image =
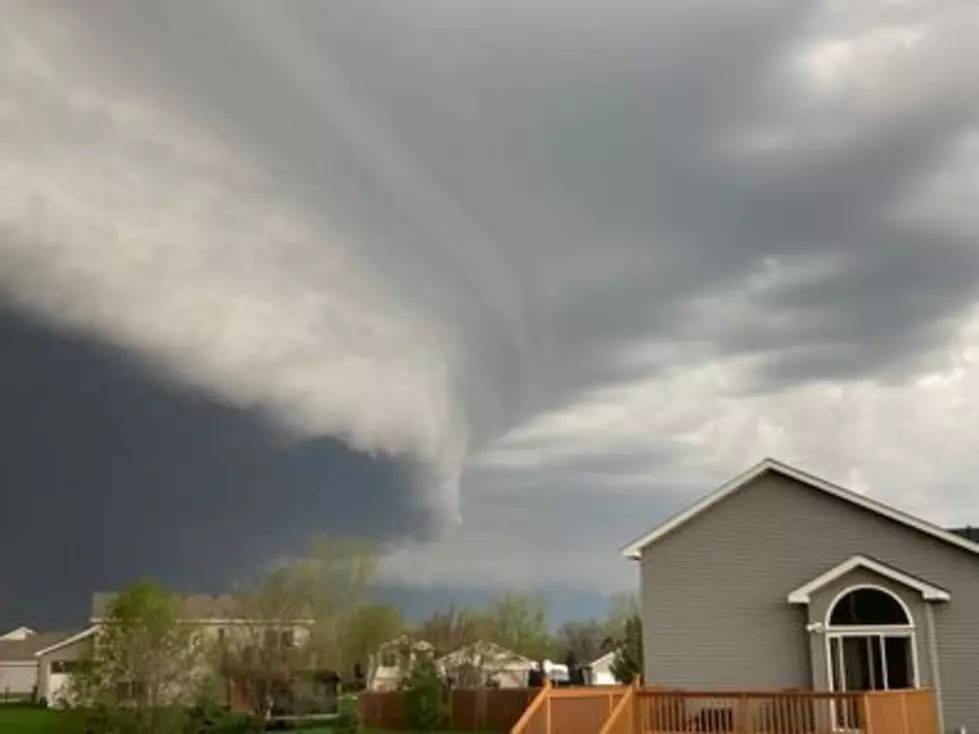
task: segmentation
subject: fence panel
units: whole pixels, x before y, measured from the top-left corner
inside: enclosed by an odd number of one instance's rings
[[[409,730],[406,691],[387,691],[385,692],[365,692],[360,694],[357,699],[358,711],[361,721],[366,727],[399,731]]]

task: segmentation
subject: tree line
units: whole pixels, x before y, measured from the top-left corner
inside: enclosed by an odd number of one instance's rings
[[[612,671],[620,681],[631,681],[641,670],[641,631],[636,598],[626,595],[613,598],[606,617],[565,623],[552,631],[545,601],[533,595],[505,594],[481,608],[449,607],[414,625],[407,622],[397,606],[371,600],[379,559],[377,547],[356,538],[319,538],[299,558],[278,562],[239,582],[230,596],[229,619],[236,621],[216,637],[185,621],[186,613],[173,602],[181,598],[152,582],[140,582],[118,595],[110,605],[88,657],[80,662],[65,695],[84,703],[88,715],[124,717],[127,730],[154,733],[179,729],[174,719],[198,715],[230,696],[229,681],[259,721],[267,719],[283,695],[294,709],[304,695],[311,701],[340,682],[348,690],[364,686],[372,657],[383,644],[404,635],[431,643],[436,658],[484,640],[536,661],[550,660],[567,664],[572,671],[607,652],[617,651]],[[106,720],[97,724],[101,731],[113,730]],[[296,639],[296,621],[301,621],[302,639]]]

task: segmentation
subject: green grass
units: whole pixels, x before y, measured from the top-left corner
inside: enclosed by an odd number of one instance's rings
[[[18,705],[0,705],[0,731],[4,734],[52,734],[61,730],[65,714],[57,711]]]
[[[66,717],[65,713],[54,710],[18,705],[0,705],[0,734],[59,734],[63,731]],[[332,734],[332,728],[327,725],[317,724],[282,731],[282,734]],[[362,734],[405,734],[403,733],[391,733],[375,729],[365,729]]]

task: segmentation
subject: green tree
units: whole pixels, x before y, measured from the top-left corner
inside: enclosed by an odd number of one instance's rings
[[[499,599],[487,609],[483,616],[483,637],[522,656],[535,660],[541,660],[551,652],[552,642],[550,637],[546,603],[541,597],[508,594]]]
[[[617,651],[611,667],[611,671],[616,680],[621,683],[630,683],[634,681],[637,675],[643,675],[643,651],[641,618],[637,615],[633,615],[625,624],[624,638]]]
[[[292,706],[301,700],[312,705],[325,695],[326,673],[350,675],[356,662],[356,652],[351,650],[351,634],[375,574],[378,556],[373,545],[360,539],[319,537],[300,558],[275,564],[239,589],[237,617],[242,621],[232,636],[227,636],[221,651],[225,668],[241,682],[254,713],[265,722],[275,701],[280,699]]]
[[[105,620],[94,638],[91,650],[69,682],[67,697],[86,711],[101,717],[97,724],[99,732],[130,732],[134,734],[169,734],[184,724],[187,705],[195,701],[207,677],[202,639],[192,628],[178,623],[179,610],[173,597],[152,582],[140,582],[124,591],[109,604]]]

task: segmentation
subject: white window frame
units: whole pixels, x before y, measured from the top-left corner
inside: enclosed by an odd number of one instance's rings
[[[913,688],[919,688],[921,684],[914,617],[909,607],[901,597],[888,588],[875,584],[863,583],[849,586],[838,593],[827,607],[824,623],[825,635],[825,655],[830,691],[845,693],[845,667],[842,672],[834,667],[832,655],[832,641],[836,639],[840,640],[840,664],[843,665],[842,640],[847,637],[870,638],[877,637],[879,641],[882,667],[884,678],[884,690],[888,690],[885,639],[889,637],[901,637],[909,640],[911,655],[911,673]],[[886,594],[899,604],[908,620],[908,624],[888,625],[836,626],[830,624],[831,615],[839,602],[850,593],[863,589],[876,591]],[[841,687],[837,689],[837,682],[841,683]],[[838,675],[843,679],[838,681]]]

